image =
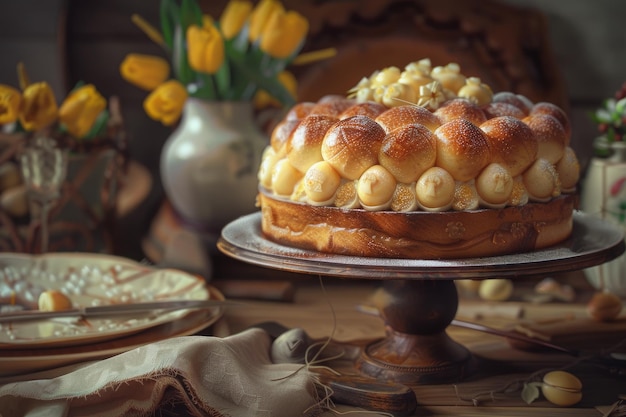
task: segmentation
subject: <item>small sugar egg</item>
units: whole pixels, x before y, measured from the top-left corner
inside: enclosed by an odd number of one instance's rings
[[[478,292],[480,298],[490,301],[503,301],[508,300],[512,296],[514,287],[513,286],[513,282],[509,279],[488,279],[481,282]]]
[[[566,407],[571,406],[579,402],[582,398],[582,383],[578,378],[569,372],[561,371],[553,371],[545,374],[543,378],[543,383],[541,389],[544,397],[553,404]]]
[[[601,321],[610,321],[615,319],[620,313],[623,307],[621,299],[615,294],[604,292],[598,292],[593,295],[587,305],[587,312],[594,320]]]
[[[478,280],[462,279],[464,280],[456,280],[455,283],[460,290],[464,293],[473,295],[477,294],[480,288],[482,281]]]
[[[56,311],[67,310],[72,308],[72,302],[66,295],[61,292],[57,290],[48,290],[41,293],[38,299],[38,306],[39,310],[44,311]]]

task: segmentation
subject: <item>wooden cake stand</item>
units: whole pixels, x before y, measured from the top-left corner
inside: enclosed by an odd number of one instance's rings
[[[623,253],[625,249],[623,230],[597,218],[576,211],[572,236],[560,245],[530,253],[470,259],[441,260],[371,258],[336,255],[298,249],[278,244],[266,239],[261,230],[261,214],[258,212],[238,219],[225,226],[217,247],[227,255],[248,263],[275,269],[301,273],[327,275],[336,277],[381,280],[381,287],[375,298],[386,327],[386,337],[372,343],[365,347],[355,366],[364,374],[378,378],[410,384],[427,384],[459,381],[473,372],[475,363],[469,350],[446,335],[446,329],[454,318],[458,307],[458,296],[454,280],[462,279],[517,278],[583,269],[610,261]]]

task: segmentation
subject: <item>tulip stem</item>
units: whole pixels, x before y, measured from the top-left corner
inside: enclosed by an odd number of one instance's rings
[[[159,31],[142,17],[137,14],[133,14],[131,17],[132,22],[137,26],[155,43],[160,46],[165,46],[165,42],[163,37]]]
[[[328,48],[309,52],[298,55],[293,61],[292,64],[297,65],[306,65],[318,61],[330,58],[336,56],[337,52],[336,48]]]

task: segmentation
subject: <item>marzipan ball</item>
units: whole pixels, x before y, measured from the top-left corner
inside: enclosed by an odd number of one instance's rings
[[[295,105],[289,110],[285,116],[285,120],[300,120],[310,114],[311,110],[315,107],[316,103],[312,102],[302,102]]]
[[[382,127],[372,119],[366,116],[354,116],[349,118],[339,121],[328,130],[321,146],[321,154],[325,160],[329,162],[342,177],[351,180],[356,180],[369,168],[378,162],[378,154],[382,143],[385,137],[385,133]]]
[[[287,151],[287,144],[293,132],[296,128],[300,122],[300,119],[285,119],[277,124],[277,125],[272,132],[270,139],[271,146],[278,156],[279,155],[281,157],[285,155]]]
[[[501,116],[489,120],[481,125],[480,128],[485,134],[491,150],[493,162],[497,162],[502,164],[509,169],[512,176],[516,176],[522,174],[537,158],[539,146],[537,141],[530,127],[520,120],[510,116]]]
[[[490,151],[487,139],[482,130],[470,122],[464,119],[456,119],[444,124],[435,130],[435,135],[437,138],[437,152],[436,165],[447,170],[457,181],[468,181],[475,178],[490,160]]]
[[[338,118],[341,113],[342,113],[351,106],[356,103],[354,101],[346,98],[339,95],[327,95],[319,100],[311,109],[309,115],[323,115]]]
[[[477,126],[478,126],[485,122],[487,119],[483,111],[477,105],[466,99],[460,98],[456,98],[445,102],[434,113],[441,121],[444,124],[453,120],[463,119],[468,121]]]
[[[294,130],[286,145],[287,158],[293,167],[304,173],[315,163],[322,160],[322,155],[321,150],[324,137],[329,128],[339,120],[333,116],[323,115],[309,115],[303,119]]]
[[[524,97],[511,92],[500,91],[502,92],[496,92],[493,96],[492,103],[504,103],[515,106],[520,110],[526,115],[528,115],[534,104]]]
[[[507,116],[516,118],[520,120],[526,117],[526,115],[523,110],[511,104],[504,102],[492,102],[483,107],[483,111],[489,120],[490,119],[497,117]]]
[[[438,117],[428,110],[420,106],[403,106],[392,108],[382,113],[375,119],[385,131],[387,133],[404,126],[411,124],[422,124],[432,132],[442,124]]]
[[[571,134],[571,128],[568,117],[564,111],[558,106],[552,103],[546,102],[539,102],[534,105],[530,112],[530,115],[543,114],[552,116],[558,120],[561,124],[565,132],[566,136],[566,145],[569,145]]]
[[[367,102],[355,104],[347,109],[338,116],[340,120],[346,119],[357,115],[366,116],[372,119],[376,119],[379,115],[387,110],[387,107],[383,106],[383,105],[376,102],[368,101]]]
[[[566,133],[561,123],[553,116],[546,114],[532,114],[523,120],[532,130],[538,143],[538,158],[543,158],[554,164],[558,162],[563,156],[567,144]]]
[[[574,191],[580,177],[580,165],[575,153],[571,147],[566,147],[564,155],[556,165],[556,169],[558,173],[562,189],[565,190]]]
[[[409,183],[414,182],[428,169],[434,166],[436,158],[436,138],[432,132],[422,125],[416,124],[410,124],[394,130],[387,134],[382,144],[378,158],[381,165],[394,175],[398,182]]]

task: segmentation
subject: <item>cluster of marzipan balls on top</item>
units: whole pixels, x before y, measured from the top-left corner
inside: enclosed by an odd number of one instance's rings
[[[561,194],[575,192],[581,170],[576,155],[569,145],[571,134],[568,118],[562,108],[547,102],[534,103],[524,96],[508,92],[493,93],[479,78],[463,76],[458,65],[453,63],[432,68],[430,60],[424,59],[407,65],[404,70],[394,67],[383,69],[360,81],[346,96],[325,96],[317,102],[303,102],[294,106],[272,132],[271,142],[264,152],[258,176],[260,185],[276,197],[318,206],[334,206],[347,209],[390,210],[402,212],[464,210],[524,205],[528,202],[546,202]]]

